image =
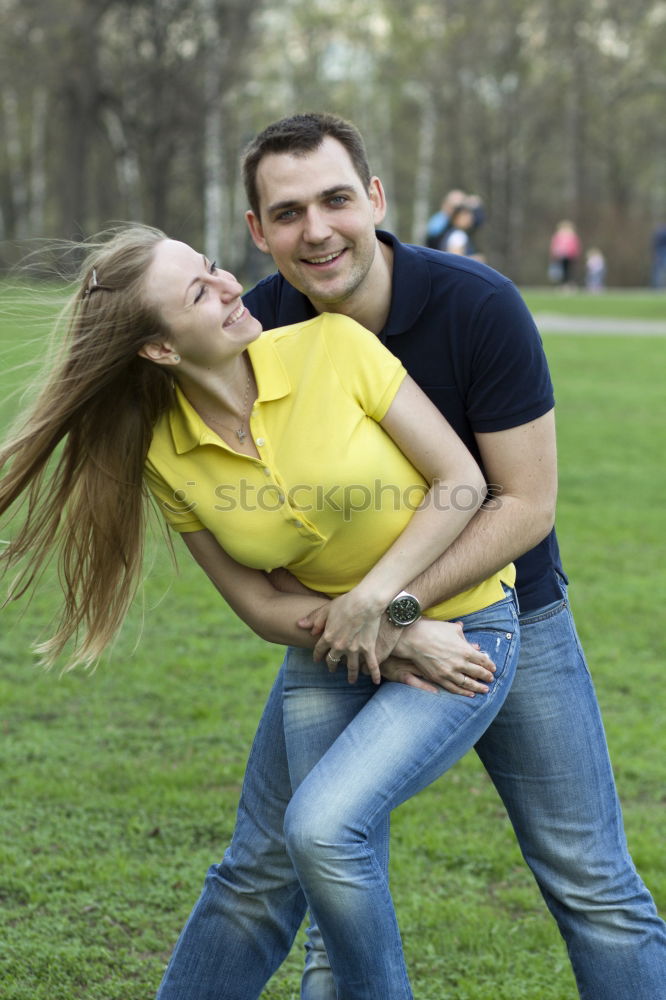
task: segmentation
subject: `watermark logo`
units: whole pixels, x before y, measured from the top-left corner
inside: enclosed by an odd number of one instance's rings
[[[317,484],[296,484],[283,491],[275,483],[261,485],[242,479],[235,483],[219,484],[213,488],[214,509],[221,513],[239,510],[246,512],[275,512],[286,506],[296,513],[307,514],[331,511],[341,515],[344,521],[350,521],[354,514],[371,511],[376,513],[406,511],[413,512],[430,505],[439,510],[474,511],[481,505],[484,510],[497,510],[501,505],[501,487],[496,484],[489,484],[484,496],[475,485],[457,484],[452,488],[436,481],[431,489],[417,483],[404,487],[376,478],[373,483],[350,483],[329,485]],[[174,490],[171,501],[163,501],[164,508],[174,514],[192,513],[204,498],[199,495],[197,481],[188,481],[183,489]]]

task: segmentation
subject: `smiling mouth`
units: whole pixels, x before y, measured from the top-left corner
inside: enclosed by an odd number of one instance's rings
[[[332,261],[336,260],[344,253],[346,248],[340,250],[320,257],[304,258],[304,262],[309,265],[321,266],[329,263]]]
[[[227,327],[231,325],[240,319],[243,315],[246,309],[245,305],[241,302],[237,308],[226,320],[223,324],[223,327]]]

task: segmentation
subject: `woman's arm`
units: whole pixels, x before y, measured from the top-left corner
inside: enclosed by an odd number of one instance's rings
[[[267,641],[311,648],[317,640],[307,632],[293,624],[299,616],[322,606],[323,595],[304,586],[287,570],[277,569],[267,574],[239,564],[226,553],[208,530],[182,534],[190,552],[237,615],[257,634]],[[491,680],[494,667],[487,657],[470,645],[452,624],[425,620],[416,624],[410,632],[426,632],[428,649],[433,660],[446,663],[445,676],[441,665],[434,678],[427,669],[417,668],[406,660],[394,658],[381,666],[384,677],[433,692],[437,690],[429,679],[455,693],[472,696],[472,691],[459,688],[453,680],[455,671],[471,674],[475,669],[478,674],[475,690],[487,690],[483,685]],[[329,671],[335,668],[326,660]]]
[[[408,375],[400,387],[381,424],[397,445],[431,486],[423,501],[401,534],[359,584],[348,593],[331,602],[323,639],[336,656],[346,655],[351,680],[357,671],[362,656],[375,682],[379,682],[379,666],[375,651],[375,642],[381,617],[389,602],[407,583],[424,570],[454,541],[481,505],[486,488],[482,473],[468,450],[436,408]]]
[[[208,529],[184,533],[182,537],[190,552],[225,600],[239,617],[258,635],[269,642],[312,648],[317,640],[296,624],[298,619],[323,604],[326,595],[311,593],[293,578],[292,592],[285,592],[286,580],[278,577],[277,584],[284,588],[280,591],[271,582],[268,575],[261,571],[244,566],[230,557]]]

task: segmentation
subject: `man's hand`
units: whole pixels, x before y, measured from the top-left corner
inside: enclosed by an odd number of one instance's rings
[[[381,663],[381,674],[383,679],[405,684],[436,695],[441,689],[425,680],[418,672],[414,665],[408,661],[395,656],[390,656]]]
[[[324,629],[326,622],[328,611],[328,606],[330,602],[326,602],[303,618],[299,619],[297,623],[299,627],[309,631],[313,637],[320,636]],[[315,655],[315,660],[321,659],[320,655]]]
[[[452,693],[473,697],[477,693],[487,693],[496,668],[491,659],[475,644],[469,643],[465,637],[461,623],[441,622],[428,619],[423,619],[401,631],[394,651],[395,655],[408,662],[412,674],[437,685]]]

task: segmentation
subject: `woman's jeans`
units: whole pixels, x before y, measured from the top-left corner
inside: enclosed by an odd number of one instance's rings
[[[563,601],[521,618],[521,652],[515,679],[502,709],[475,746],[507,807],[524,855],[566,940],[582,1000],[656,1000],[662,996],[666,972],[666,930],[629,857],[597,703],[564,593]],[[284,820],[292,796],[283,723],[283,680],[293,656],[291,651],[271,693],[251,750],[233,840],[221,863],[211,866],[202,893],[179,939],[158,995],[161,1000],[255,1000],[288,952],[306,911],[306,900],[284,844]],[[312,949],[303,982],[303,1000],[331,1000],[336,994],[324,951]],[[358,757],[372,749],[364,743]],[[350,720],[359,710],[350,704]],[[381,841],[381,825],[373,836]]]
[[[293,796],[286,812],[284,829],[287,848],[312,913],[321,933],[339,995],[347,1000],[402,1000],[411,996],[387,875],[388,820],[391,810],[434,781],[471,749],[496,715],[508,693],[516,667],[519,644],[516,603],[512,595],[489,608],[461,618],[466,637],[490,656],[497,668],[488,692],[471,698],[446,692],[429,693],[397,683],[382,683],[378,690],[366,676],[359,684],[349,685],[343,669],[331,676],[305,650],[290,651],[284,670],[284,725]]]

